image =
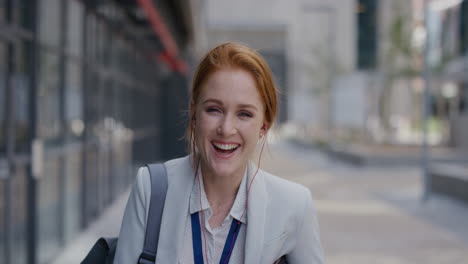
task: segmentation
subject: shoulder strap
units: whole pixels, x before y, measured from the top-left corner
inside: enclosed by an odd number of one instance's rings
[[[157,164],[151,164],[145,165],[149,168],[151,183],[151,197],[149,211],[146,228],[144,247],[137,264],[154,264],[157,250],[159,237],[161,220],[165,202],[168,185],[167,172],[165,166],[159,163]]]

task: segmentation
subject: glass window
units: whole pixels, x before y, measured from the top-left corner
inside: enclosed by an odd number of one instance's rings
[[[2,23],[6,22],[6,1],[8,0],[0,0],[0,23]]]
[[[6,256],[6,234],[8,229],[5,222],[7,206],[6,201],[7,186],[6,181],[4,181],[0,180],[0,262],[3,263],[7,263]]]
[[[73,62],[69,60],[67,64],[66,72],[66,76],[65,103],[65,118],[67,125],[67,135],[74,137],[80,137],[84,129],[83,112],[83,92],[81,79],[82,77],[82,72],[81,65]]]
[[[130,89],[125,85],[121,83],[118,83],[118,92],[117,90],[118,96],[118,107],[116,115],[118,117],[119,121],[125,128],[129,128],[131,127],[130,122],[131,118],[129,117],[131,108],[132,95]]]
[[[122,119],[125,126],[125,127],[129,128],[133,128],[131,114],[132,116],[132,109],[133,93],[131,89],[126,85],[122,85],[122,91],[124,96],[122,106]]]
[[[101,104],[102,108],[101,111],[103,119],[105,119],[113,117],[112,111],[113,95],[113,91],[109,78],[103,78],[101,82]]]
[[[123,58],[124,48],[124,41],[120,38],[118,38],[116,42],[116,49],[114,50],[115,54],[114,53],[115,59],[115,68],[119,73],[123,73],[124,71],[123,63],[124,64]]]
[[[21,165],[15,168],[13,177],[9,186],[11,189],[11,197],[10,202],[11,210],[10,230],[12,230],[11,248],[11,252],[10,254],[15,263],[22,264],[27,263],[27,226],[28,222],[27,215],[27,166]]]
[[[18,23],[24,28],[28,30],[31,30],[34,26],[35,25],[35,21],[33,21],[35,9],[34,11],[33,5],[31,5],[31,0],[19,0],[14,2],[18,2],[19,8]]]
[[[120,38],[117,36],[113,36],[112,42],[113,44],[110,48],[109,50],[110,54],[110,67],[115,70],[119,69],[118,68],[118,54],[120,46],[120,42],[121,42]]]
[[[357,57],[358,69],[372,69],[376,67],[377,61],[377,1],[373,0],[359,0],[357,3],[357,21],[358,25],[357,32],[358,30],[357,39],[358,43],[357,44],[358,52]]]
[[[466,0],[462,2],[462,3],[460,11],[460,23],[459,27],[460,35],[460,52],[463,54],[467,53],[468,49],[468,0]]]
[[[459,99],[460,97],[459,104],[459,109],[460,113],[468,114],[468,84],[466,83],[462,83],[459,91],[460,91]]]
[[[61,25],[60,20],[61,0],[42,0],[38,6],[38,32],[39,41],[43,44],[58,46],[60,41],[60,27]]]
[[[29,109],[28,98],[28,76],[21,72],[19,73],[15,73],[12,77],[12,88],[14,99],[14,121],[15,131],[16,151],[27,151],[27,144],[29,127],[28,118]]]
[[[88,71],[86,75],[86,98],[85,102],[86,112],[86,119],[85,130],[87,134],[90,138],[96,138],[99,132],[99,128],[98,123],[101,116],[100,112],[99,97],[100,99],[99,90],[99,80],[98,76],[96,72]]]
[[[6,134],[5,136],[6,128],[6,118],[5,114],[6,110],[5,108],[6,106],[5,99],[6,95],[7,71],[6,67],[7,63],[6,51],[6,47],[5,43],[0,42],[0,155],[5,152],[6,142]]]
[[[18,25],[22,27],[27,29],[31,29],[32,23],[31,19],[33,10],[30,8],[31,6],[30,0],[10,0],[10,8],[11,8],[9,12],[9,19],[11,24]],[[3,0],[0,0],[0,3],[2,2],[4,3],[7,1]],[[0,5],[1,6],[6,4],[1,4]]]
[[[86,52],[85,56],[89,57],[90,60],[94,60],[96,57],[96,52],[95,54],[96,46],[95,48],[96,42],[96,19],[94,15],[87,13],[86,20],[86,42],[87,40],[86,47]]]
[[[94,218],[98,212],[97,208],[98,204],[98,179],[97,181],[99,167],[98,156],[98,150],[96,146],[90,145],[91,147],[86,148],[84,157],[86,165],[85,169],[85,173],[86,181],[83,183],[86,184],[85,203],[85,221],[88,222]]]
[[[74,0],[68,2],[68,9],[67,13],[68,25],[68,29],[66,30],[67,38],[67,48],[70,53],[76,56],[82,57],[82,48],[83,28],[83,24],[84,12],[83,5],[81,2]]]
[[[60,236],[61,230],[59,230],[60,224],[60,203],[62,202],[60,196],[61,190],[60,192],[61,159],[46,159],[44,163],[44,177],[42,177],[38,184],[38,252],[39,264],[51,263],[51,259],[56,255],[60,247]],[[52,150],[45,148],[46,153]]]
[[[60,118],[59,95],[59,85],[58,81],[59,77],[59,58],[57,54],[40,50],[39,53],[39,63],[38,86],[38,109],[35,110],[38,112],[38,136],[47,139],[52,139],[60,135]]]
[[[122,86],[116,81],[114,81],[112,85],[113,86],[114,94],[114,98],[113,115],[115,120],[118,125],[119,129],[122,128],[122,109],[121,111],[122,103],[123,99],[122,101],[123,96],[122,91]]]
[[[29,125],[29,105],[28,101],[29,93],[29,80],[28,61],[30,58],[27,53],[30,47],[30,43],[25,43],[16,46],[15,59],[15,72],[12,77],[12,87],[14,103],[13,105],[14,109],[15,139],[16,152],[24,152],[28,151],[28,132],[30,128]]]
[[[104,38],[104,48],[103,59],[103,63],[105,66],[106,67],[110,67],[111,59],[111,52],[112,52],[110,47],[112,47],[112,35],[110,31],[109,30],[105,30],[103,34],[104,34],[103,40]]]
[[[101,65],[103,64],[103,54],[105,49],[104,44],[104,27],[103,23],[99,20],[97,20],[96,29],[95,28],[96,32],[96,60],[100,66]]]
[[[82,166],[82,155],[81,148],[77,147],[72,149],[74,150],[66,153],[65,160],[65,193],[66,197],[65,202],[65,223],[65,240],[70,241],[77,237],[76,235],[80,228],[81,213],[82,213],[80,205],[81,205],[81,189],[82,183],[81,178]]]

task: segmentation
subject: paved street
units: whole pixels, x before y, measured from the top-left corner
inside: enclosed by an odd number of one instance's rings
[[[326,252],[327,263],[332,264],[358,263],[363,264],[417,264],[421,263],[428,264],[468,263],[468,206],[464,204],[435,195],[425,205],[419,201],[421,190],[420,172],[417,168],[407,167],[380,168],[376,167],[354,167],[329,159],[321,153],[300,145],[281,142],[265,148],[262,168],[283,177],[303,184],[311,189],[319,217],[323,245]],[[62,255],[53,263],[75,263],[82,258],[96,238],[102,235],[117,234],[122,213],[128,193],[121,197],[96,223],[73,243],[69,245]]]
[[[271,148],[270,155],[267,155],[262,167],[276,174],[305,185],[311,189],[318,211],[323,245],[326,252],[327,263],[332,264],[356,263],[363,264],[379,263],[386,264],[429,264],[468,263],[468,206],[458,202],[435,195],[425,204],[420,203],[421,183],[419,168],[403,167],[382,168],[372,167],[362,168],[349,166],[333,160],[329,160],[318,152],[297,145],[281,143]]]

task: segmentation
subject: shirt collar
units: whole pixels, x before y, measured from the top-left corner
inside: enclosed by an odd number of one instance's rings
[[[205,193],[201,168],[198,168],[198,176],[200,180],[199,182],[197,178],[194,178],[194,182],[191,193],[190,198],[190,209],[189,207],[190,214],[208,209],[211,209]],[[250,170],[248,165],[243,177],[238,191],[233,205],[230,211],[229,215],[235,219],[247,225],[247,214],[243,214],[246,203],[247,193],[247,176]],[[201,206],[200,203],[200,192],[201,194]]]

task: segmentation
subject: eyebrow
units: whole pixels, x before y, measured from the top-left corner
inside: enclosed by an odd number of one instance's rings
[[[223,102],[217,99],[208,98],[210,99],[206,99],[202,104],[211,103],[209,102],[215,103],[221,105],[223,105]],[[255,105],[249,104],[239,104],[239,107],[242,108],[251,108],[257,111],[258,111],[257,107],[253,106]]]

